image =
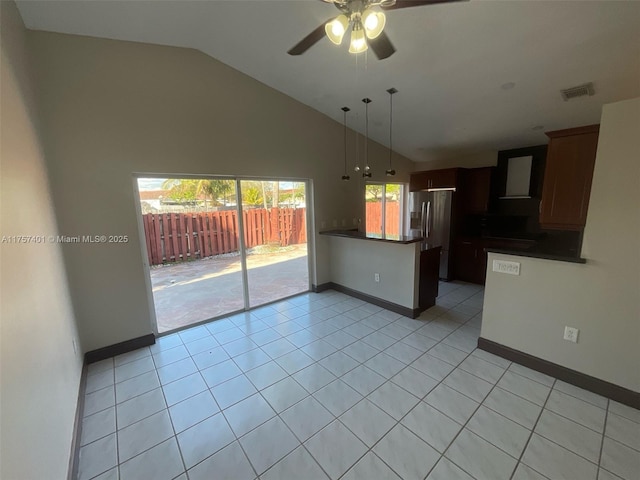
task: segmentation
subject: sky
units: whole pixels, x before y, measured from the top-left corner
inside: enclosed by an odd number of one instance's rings
[[[138,178],[138,187],[140,191],[144,191],[161,190],[162,188],[162,183],[167,179],[161,178]]]

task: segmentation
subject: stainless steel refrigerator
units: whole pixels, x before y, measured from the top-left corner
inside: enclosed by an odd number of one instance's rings
[[[454,192],[447,190],[443,191],[425,191],[411,192],[409,197],[410,215],[410,234],[423,236],[431,245],[442,247],[439,276],[443,279],[449,279],[449,258],[452,211],[452,203]]]

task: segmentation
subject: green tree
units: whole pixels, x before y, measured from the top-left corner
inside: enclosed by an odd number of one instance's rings
[[[399,184],[386,184],[386,194],[387,200],[398,201],[399,199],[400,194],[401,190],[401,185]]]
[[[382,193],[383,185],[379,184],[366,184],[366,191],[365,200],[368,202],[376,202],[380,201]]]
[[[163,189],[169,190],[168,194],[169,198],[177,202],[182,203],[195,201],[197,196],[197,189],[196,180],[184,179],[166,179],[162,185]]]
[[[263,205],[264,199],[261,187],[249,186],[242,189],[242,196],[243,204],[254,206],[258,206]]]
[[[162,187],[169,190],[169,197],[178,202],[192,202],[197,200],[201,197],[204,197],[205,208],[208,208],[207,201],[210,200],[215,204],[220,204],[220,197],[224,198],[222,203],[226,203],[226,196],[233,191],[234,180],[202,179],[167,179],[163,182]]]

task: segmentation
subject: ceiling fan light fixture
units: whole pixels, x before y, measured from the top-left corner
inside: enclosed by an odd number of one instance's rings
[[[360,25],[355,24],[352,31],[350,45],[349,49],[349,53],[361,53],[367,50],[368,46],[366,40],[364,31]]]
[[[349,19],[344,15],[340,15],[332,20],[326,23],[325,27],[325,31],[327,36],[331,42],[337,45],[340,45],[346,32],[349,25]]]
[[[377,12],[371,9],[366,9],[362,15],[364,30],[368,39],[374,39],[378,37],[382,32],[386,23],[386,18],[383,12]]]

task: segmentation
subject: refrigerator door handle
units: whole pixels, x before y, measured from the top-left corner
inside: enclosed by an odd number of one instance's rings
[[[426,212],[426,238],[430,237],[431,229],[431,201],[427,201]]]
[[[424,237],[426,234],[426,202],[422,202],[421,209],[421,217],[420,234]]]

